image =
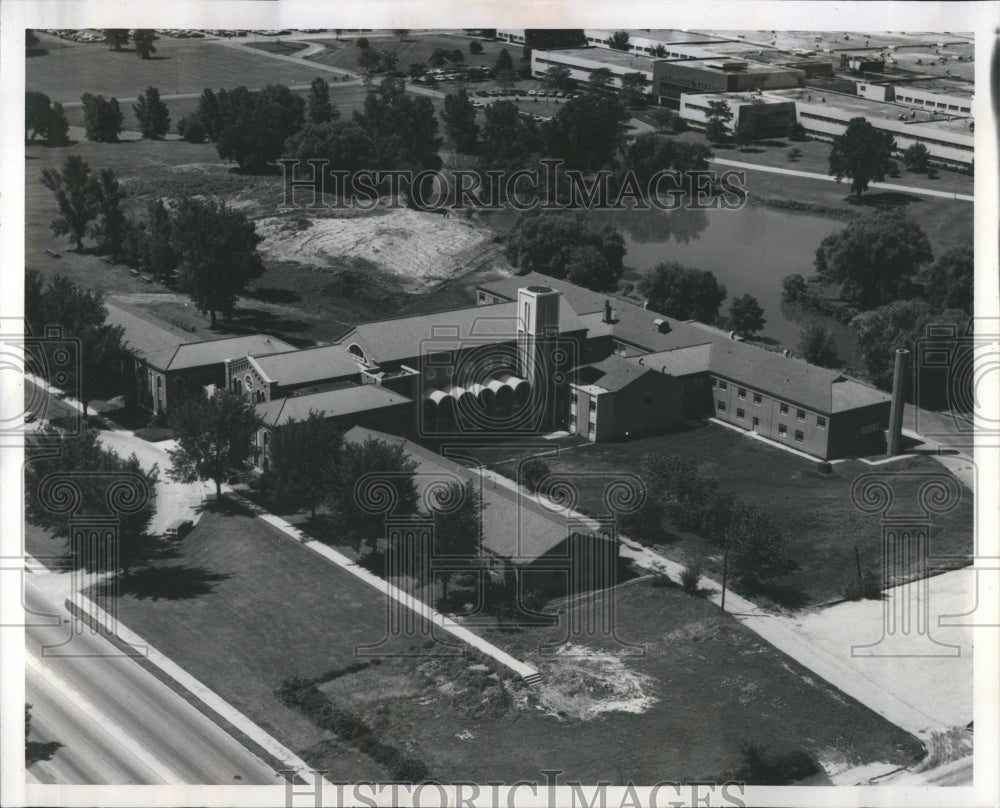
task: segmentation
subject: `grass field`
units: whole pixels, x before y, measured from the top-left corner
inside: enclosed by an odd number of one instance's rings
[[[410,671],[399,663],[342,677],[324,688],[334,700],[360,711],[389,737],[405,738],[419,750],[430,770],[443,779],[468,778],[476,781],[538,779],[542,769],[559,769],[567,780],[651,782],[664,779],[715,779],[736,765],[740,746],[745,740],[770,745],[775,753],[801,748],[831,767],[877,760],[905,764],[920,755],[920,745],[911,737],[816,679],[705,601],[646,580],[619,589],[614,595],[617,638],[644,646],[644,657],[618,656],[620,647],[614,637],[568,634],[563,627],[484,631],[491,641],[539,667],[544,681],[526,692],[509,685],[510,708],[498,711],[485,692],[480,707],[470,706],[470,698],[483,683],[468,675],[450,683],[445,697],[438,689],[443,671],[434,662]],[[541,656],[539,646],[553,644],[558,654]],[[381,689],[392,697],[383,701],[372,695]]]
[[[295,751],[303,753],[317,743],[329,748],[332,767],[345,777],[378,775],[377,767],[351,747],[336,742],[301,715],[284,707],[272,692],[288,676],[317,676],[355,661],[354,646],[379,642],[385,635],[386,604],[380,593],[238,509],[224,507],[206,512],[178,550],[149,567],[137,570],[125,582],[117,605],[122,621]],[[401,641],[387,650],[406,650]]]
[[[360,716],[385,740],[423,760],[437,780],[538,778],[542,769],[555,768],[586,782],[620,777],[639,781],[716,777],[734,765],[743,740],[771,743],[774,752],[801,748],[828,765],[843,766],[876,761],[908,763],[922,752],[918,742],[812,677],[708,602],[646,580],[619,589],[615,599],[618,638],[647,646],[643,658],[615,658],[607,636],[561,636],[559,628],[484,630],[490,640],[539,666],[546,678],[532,689],[489,665],[460,657],[384,658],[380,664],[332,680],[321,687],[334,702]],[[314,727],[305,717],[282,706],[272,692],[287,675],[316,677],[354,662],[354,645],[382,639],[385,610],[380,594],[244,513],[232,509],[207,512],[175,553],[135,573],[117,602],[119,619],[317,767],[348,781],[383,775],[368,757]],[[570,643],[559,656],[539,656],[539,643]],[[575,649],[599,654],[584,661],[564,652]],[[414,648],[412,641],[401,637],[388,650]]]
[[[785,579],[788,600],[816,605],[839,599],[846,583],[856,576],[854,549],[857,545],[865,569],[881,570],[881,529],[878,516],[861,512],[849,499],[854,478],[877,469],[889,475],[903,471],[891,483],[896,501],[909,513],[920,513],[916,493],[921,481],[905,472],[947,474],[931,457],[912,457],[884,467],[872,467],[854,460],[836,464],[829,479],[817,473],[816,464],[719,426],[708,424],[670,434],[626,442],[582,445],[545,458],[554,472],[570,474],[578,486],[579,509],[598,516],[604,486],[617,475],[638,472],[645,454],[680,454],[696,459],[700,471],[751,504],[769,513],[784,533],[788,546],[802,567]],[[972,554],[973,496],[966,491],[956,510],[934,519],[931,545],[932,565],[942,570],[968,564]],[[662,533],[656,541],[664,555],[683,560],[708,556],[707,574],[721,575],[721,552],[695,533],[677,530]],[[513,451],[478,453],[484,461],[496,463]],[[498,467],[508,474],[515,464],[509,462]]]
[[[27,60],[26,88],[46,93],[53,101],[78,103],[83,92],[132,100],[149,86],[157,87],[162,95],[200,93],[205,87],[231,89],[242,85],[256,90],[269,84],[308,85],[316,76],[330,77],[329,72],[305,63],[301,65],[208,40],[174,40],[162,38],[156,42],[157,52],[150,60],[139,59],[133,51],[112,52],[106,45],[95,43],[57,50]]]

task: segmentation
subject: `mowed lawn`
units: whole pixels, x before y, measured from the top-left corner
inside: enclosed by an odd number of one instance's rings
[[[337,743],[300,714],[283,706],[272,693],[287,676],[314,677],[356,662],[355,646],[378,643],[386,636],[386,600],[381,593],[233,505],[205,512],[194,530],[180,543],[179,548],[125,581],[117,605],[120,620],[292,749],[304,754],[315,744],[323,743],[332,756],[337,775],[356,777],[378,774],[378,767],[353,747]],[[411,642],[397,639],[388,643],[388,651],[407,651]]]
[[[46,93],[53,101],[78,103],[83,93],[101,94],[107,97],[134,98],[151,86],[159,88],[161,95],[199,93],[206,87],[231,89],[242,85],[255,90],[271,84],[299,85],[308,84],[318,76],[329,78],[331,74],[306,62],[299,65],[280,59],[273,59],[265,53],[245,50],[209,40],[173,40],[162,38],[155,43],[158,52],[149,60],[139,59],[133,51],[112,52],[106,45],[96,43],[55,50],[26,60],[26,88]]]
[[[567,633],[565,612],[560,626],[513,630],[481,629],[490,641],[538,667],[544,679],[528,689],[516,682],[508,688],[510,706],[497,712],[490,688],[468,674],[442,680],[441,670],[431,662],[415,668],[394,663],[345,676],[322,687],[334,700],[359,711],[386,736],[408,739],[437,778],[488,781],[540,780],[544,769],[559,770],[566,780],[652,783],[661,780],[714,780],[737,767],[743,742],[769,745],[773,754],[802,750],[832,771],[865,763],[910,764],[923,753],[920,742],[826,684],[703,599],[644,578],[614,592],[616,638],[638,645],[644,656],[617,656],[622,647],[610,636]],[[541,655],[538,647],[552,643],[557,653]]]
[[[880,761],[904,766],[923,752],[919,742],[813,677],[707,601],[646,579],[615,591],[616,637],[644,647],[644,656],[615,658],[617,641],[602,635],[567,635],[560,626],[514,630],[478,629],[490,640],[539,668],[544,680],[531,688],[498,666],[467,658],[433,656],[436,650],[401,639],[384,650],[424,655],[391,658],[320,685],[334,703],[360,717],[385,741],[421,759],[438,781],[539,779],[543,769],[561,769],[567,778],[590,782],[621,777],[639,782],[716,778],[736,766],[743,741],[769,744],[775,753],[800,749],[832,768]],[[316,677],[355,662],[354,645],[379,641],[384,635],[385,606],[377,592],[241,511],[207,512],[176,553],[135,574],[117,603],[120,620],[318,768],[347,781],[386,776],[369,758],[279,703],[272,691],[288,676]],[[568,654],[540,655],[539,645],[551,643],[565,651],[599,654],[589,661]]]
[[[932,457],[916,456],[876,467],[852,460],[834,464],[831,477],[818,474],[817,464],[715,424],[704,424],[670,434],[624,442],[578,445],[563,441],[565,449],[544,458],[555,474],[565,473],[578,489],[579,509],[594,516],[603,513],[602,494],[606,485],[622,474],[641,474],[642,459],[648,454],[680,454],[696,460],[700,472],[773,517],[801,568],[785,578],[790,602],[817,605],[840,599],[846,584],[856,576],[855,545],[860,553],[863,569],[881,570],[881,516],[863,512],[850,499],[852,483],[860,475],[875,472],[888,478],[895,501],[893,515],[918,516],[921,512],[916,494],[929,475],[949,475]],[[950,513],[934,517],[930,549],[932,566],[939,570],[969,564],[973,549],[973,495],[963,488],[962,499]],[[721,575],[721,550],[690,531],[662,531],[656,538],[661,553],[681,561],[708,556],[707,573]],[[478,453],[489,464],[520,453],[513,449],[501,452]],[[511,476],[517,463],[509,461],[496,467]]]

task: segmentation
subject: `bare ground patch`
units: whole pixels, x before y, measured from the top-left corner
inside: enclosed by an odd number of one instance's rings
[[[408,292],[420,291],[432,284],[466,272],[472,262],[481,262],[483,249],[493,234],[482,226],[465,220],[409,210],[388,210],[376,216],[364,217],[307,219],[282,217],[267,217],[257,221],[257,231],[265,238],[259,249],[269,261],[282,260],[317,266],[348,260],[370,262],[398,279]]]

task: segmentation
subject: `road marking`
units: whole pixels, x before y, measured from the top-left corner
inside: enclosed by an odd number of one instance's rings
[[[119,725],[110,718],[58,675],[44,666],[34,653],[29,652],[26,658],[27,665],[72,701],[74,705],[104,731],[116,737],[123,746],[138,760],[166,783],[182,785],[183,781],[171,770],[167,768],[153,755],[144,748]]]

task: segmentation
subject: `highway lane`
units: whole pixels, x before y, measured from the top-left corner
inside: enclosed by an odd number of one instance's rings
[[[57,646],[68,636],[69,625],[36,627],[26,629],[28,702],[33,703],[31,741],[62,743],[50,760],[37,762],[30,770],[40,781],[70,784],[276,784],[282,781],[275,771],[136,662],[120,656],[109,642],[88,632],[55,653],[95,654],[91,656],[43,656],[42,645]],[[28,577],[25,590],[28,608],[39,613],[56,613],[68,621],[68,611],[46,599]]]

